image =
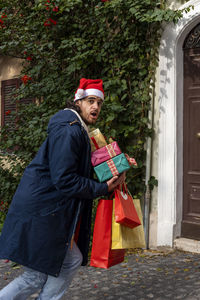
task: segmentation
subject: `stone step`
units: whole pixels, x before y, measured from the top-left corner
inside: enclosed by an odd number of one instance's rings
[[[195,253],[200,253],[200,241],[186,238],[181,238],[183,237],[179,238],[178,238],[174,240],[174,248],[179,250]]]

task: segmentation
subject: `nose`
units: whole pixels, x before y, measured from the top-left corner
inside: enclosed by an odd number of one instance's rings
[[[93,108],[97,109],[98,111],[99,105],[98,107],[98,102],[95,101],[93,104]]]

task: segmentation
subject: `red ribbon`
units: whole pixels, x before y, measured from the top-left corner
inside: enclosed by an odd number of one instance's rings
[[[94,137],[91,137],[91,139],[96,149],[99,149],[99,147]]]

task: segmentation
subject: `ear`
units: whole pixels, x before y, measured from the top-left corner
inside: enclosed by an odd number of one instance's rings
[[[75,102],[75,106],[76,105],[80,107],[80,103],[81,101],[80,100],[76,100]]]

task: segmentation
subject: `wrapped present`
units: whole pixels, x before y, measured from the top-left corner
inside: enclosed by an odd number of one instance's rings
[[[96,130],[91,131],[89,134],[91,145],[91,151],[94,152],[94,151],[107,145],[107,143],[104,137],[100,131],[99,129],[94,129]]]
[[[130,166],[124,154],[125,153],[122,153],[105,162],[101,163],[101,164],[94,167],[95,172],[99,181],[102,182],[106,181],[114,176],[118,175],[123,172],[131,168],[130,167]]]
[[[121,151],[117,143],[118,142],[112,142],[112,143],[105,146],[93,152],[92,151],[91,160],[93,166],[96,166],[122,153],[121,152]]]

